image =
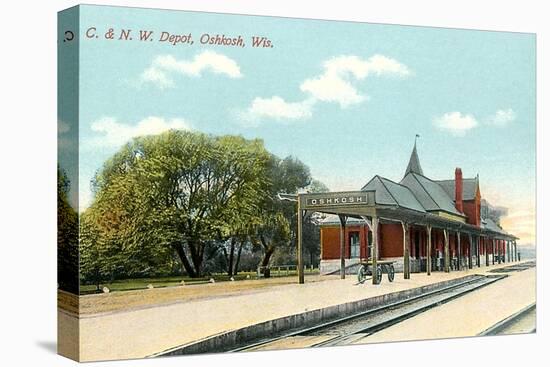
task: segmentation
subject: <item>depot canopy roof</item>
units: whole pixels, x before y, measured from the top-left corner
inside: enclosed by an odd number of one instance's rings
[[[404,222],[417,225],[430,225],[434,227],[480,235],[488,236],[505,239],[516,239],[518,238],[506,232],[490,219],[485,219],[480,227],[443,217],[425,210],[402,186],[389,184],[382,178],[371,180],[372,184],[370,190],[336,192],[328,193],[311,193],[298,195],[301,209],[312,212],[319,212],[336,215],[343,215],[359,219],[366,218],[379,217],[384,222]],[[321,222],[322,225],[331,224],[331,219]]]

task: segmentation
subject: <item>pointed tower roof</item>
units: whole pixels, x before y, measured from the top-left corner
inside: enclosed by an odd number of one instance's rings
[[[416,147],[416,137],[412,153],[411,154],[409,162],[405,172],[404,176],[411,172],[424,176],[419,160]]]

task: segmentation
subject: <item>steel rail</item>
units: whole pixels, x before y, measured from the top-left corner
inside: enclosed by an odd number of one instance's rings
[[[481,283],[474,286],[450,295],[442,299],[436,300],[427,304],[399,314],[386,320],[381,321],[367,327],[358,326],[352,331],[312,345],[308,347],[318,347],[338,345],[355,335],[360,334],[367,334],[362,337],[366,337],[419,314],[433,308],[451,301],[473,291],[481,288],[493,283],[506,277],[507,276],[500,276],[496,277],[488,277],[484,279],[480,279],[472,283]],[[470,284],[462,284],[463,287]]]
[[[477,335],[482,336],[489,336],[498,335],[499,333],[515,323],[515,322],[519,320],[532,310],[536,308],[536,302],[526,307],[510,316],[504,319],[482,332]],[[535,332],[536,328],[528,332],[530,333]]]
[[[478,286],[452,296],[453,299],[486,285],[490,284],[496,281],[507,277],[507,275],[485,276],[480,275],[470,279],[438,289],[430,291],[411,297],[374,308],[352,315],[325,322],[321,324],[287,333],[266,339],[227,351],[230,352],[238,352],[248,350],[280,340],[294,336],[309,334],[315,331],[324,329],[335,326],[339,324],[376,313],[380,313],[399,306],[401,307],[439,294],[451,291],[454,289],[476,283],[483,282]],[[407,317],[400,315],[395,318],[400,320],[391,323],[393,324],[415,315],[428,309],[436,306],[442,302],[438,301],[423,307],[422,311],[418,310],[413,314],[409,312]],[[312,345],[311,347],[322,346],[331,341],[344,337],[340,335],[326,341]],[[359,332],[356,332],[344,335],[348,337]],[[391,326],[388,320],[385,327]],[[486,283],[484,281],[489,279]]]

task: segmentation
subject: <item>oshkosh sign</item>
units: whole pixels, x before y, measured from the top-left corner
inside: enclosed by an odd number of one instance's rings
[[[306,205],[313,207],[318,206],[351,205],[364,204],[362,205],[368,204],[368,199],[366,193],[359,194],[337,194],[322,196],[311,198],[306,198]]]

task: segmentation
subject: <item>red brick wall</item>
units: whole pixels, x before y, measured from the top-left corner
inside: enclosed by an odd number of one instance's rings
[[[380,255],[380,257],[398,257],[403,256],[403,230],[401,224],[383,224],[380,226],[381,230]]]
[[[368,228],[365,224],[361,229],[360,234],[360,257],[363,258],[367,258],[367,254]]]
[[[403,233],[401,224],[397,223],[395,224],[382,224],[379,226],[380,232],[380,257],[403,257]],[[323,226],[321,229],[321,258],[325,260],[340,258],[339,235],[339,226]],[[425,230],[421,228],[411,228],[410,232],[411,234],[411,256],[426,256],[427,236]],[[349,233],[355,231],[359,232],[361,258],[367,258],[367,244],[368,228],[365,224],[364,226],[354,226],[346,227],[345,239],[346,237],[345,257],[349,259],[350,251]],[[444,238],[442,230],[438,229],[432,229],[432,256],[436,255],[438,249],[443,253],[444,247]],[[455,232],[449,232],[450,256],[457,256],[457,241]],[[469,236],[463,233],[461,237],[461,256],[467,256],[470,247],[469,240]],[[415,254],[414,245],[414,230],[420,235],[420,254]],[[482,239],[480,251],[482,256],[487,249],[491,252],[490,242]],[[498,241],[498,246],[504,247],[502,241]]]
[[[321,260],[340,259],[340,226],[323,226],[321,229]],[[366,257],[366,251],[367,231],[366,226],[356,226],[346,226],[345,237],[345,258],[350,258],[350,245],[349,234],[352,232],[359,232],[360,246],[360,257]]]
[[[426,235],[426,230],[422,227],[411,227],[410,232],[411,236],[410,243],[410,253],[411,257],[416,257],[416,258],[425,256],[426,250],[426,242],[427,244]],[[419,239],[419,244],[418,253],[415,245],[416,237],[420,238]]]
[[[322,259],[340,259],[339,236],[339,227],[321,227],[321,249]]]
[[[401,224],[382,224],[379,226],[380,232],[380,252],[379,257],[398,257],[403,256],[403,232]],[[321,259],[325,260],[334,259],[339,259],[340,255],[339,234],[340,230],[339,226],[323,226],[321,229]],[[358,231],[360,239],[360,252],[362,258],[366,258],[368,227],[364,226],[350,226],[346,228],[346,236],[345,257],[349,259],[350,253],[349,233],[353,231]],[[411,239],[411,246],[414,244]]]
[[[463,202],[464,209],[464,213],[467,217],[467,223],[478,226],[480,226],[480,209],[481,199],[480,194],[478,189],[474,200],[468,200]]]

